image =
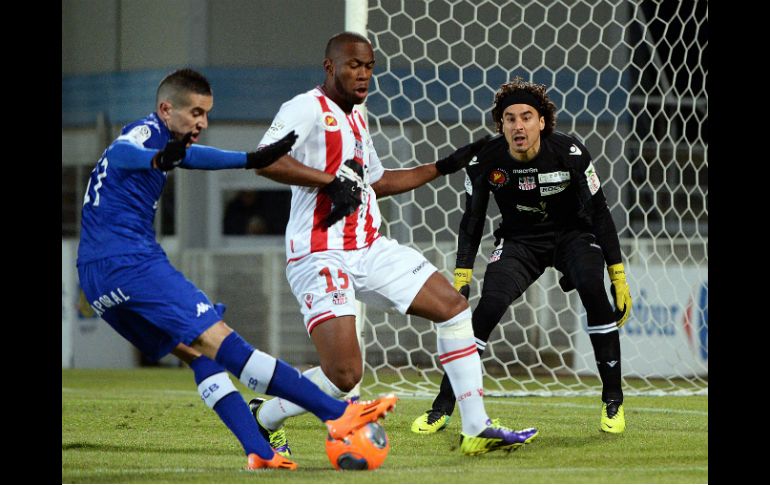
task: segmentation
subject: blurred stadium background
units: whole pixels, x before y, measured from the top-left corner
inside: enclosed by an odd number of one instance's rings
[[[74,266],[83,191],[95,161],[124,124],[153,111],[155,87],[167,72],[186,65],[201,70],[213,83],[215,107],[202,143],[229,149],[253,150],[281,103],[323,81],[321,63],[327,38],[343,29],[365,32],[374,44],[377,65],[367,106],[371,130],[380,157],[388,169],[429,162],[495,128],[488,115],[495,90],[516,75],[546,84],[559,109],[557,129],[579,135],[591,151],[621,237],[635,308],[622,333],[624,375],[632,393],[708,393],[708,193],[707,2],[670,0],[549,2],[333,0],[62,0],[62,368],[124,368],[151,365],[91,312],[79,289]],[[299,367],[318,363],[286,280],[282,233],[289,211],[289,189],[245,171],[200,172],[177,170],[170,177],[155,224],[161,242],[174,263],[213,299],[227,304],[226,321],[257,346]],[[576,296],[559,291],[556,271],[549,271],[514,305],[492,337],[484,361],[491,393],[596,393],[596,372],[584,326],[586,317]],[[429,322],[363,309],[367,384],[421,394],[432,392],[439,367],[435,359],[435,336]],[[422,250],[451,279],[457,228],[462,211],[463,174],[456,174],[417,191],[381,200],[384,233]],[[475,306],[493,238],[484,237],[470,305]],[[158,365],[180,365],[173,356]],[[489,233],[498,220],[489,212]]]

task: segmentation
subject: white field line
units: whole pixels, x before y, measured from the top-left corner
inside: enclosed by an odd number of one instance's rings
[[[586,409],[596,409],[599,405],[589,405],[564,402],[548,402],[548,399],[542,399],[535,403],[517,398],[505,398],[487,397],[484,402],[516,406],[539,406]],[[674,409],[663,407],[658,408],[644,407],[631,407],[628,411],[673,414],[687,414],[701,416],[708,416],[708,411]],[[152,390],[142,391],[143,393],[150,394],[191,396],[199,397],[197,391],[175,390],[160,390]],[[62,393],[102,393],[102,390],[96,391],[85,391],[77,389],[62,387]],[[409,400],[426,400],[426,398],[420,398],[407,395],[399,398]],[[115,393],[120,395],[120,390]]]
[[[81,476],[102,475],[144,474],[173,473],[183,474],[212,472],[212,469],[196,468],[119,468],[115,469],[105,468],[97,468],[89,470],[66,470],[67,475]],[[703,472],[708,471],[708,466],[704,465],[684,465],[667,467],[649,466],[602,467],[601,472],[614,472],[626,474],[636,472],[686,472],[690,471]],[[595,465],[588,465],[584,467],[560,467],[556,470],[550,465],[542,467],[516,467],[516,472],[541,472],[547,469],[549,474],[582,473],[596,473]],[[250,471],[241,470],[245,473],[252,473],[269,472],[269,470]]]
[[[521,398],[494,398],[486,397],[484,402],[489,403],[517,406],[539,406],[587,409],[597,409],[599,405],[590,405],[570,403],[559,403],[549,402],[545,399],[535,402],[522,401]],[[692,410],[685,410],[666,408],[632,407],[628,410],[635,411],[658,413],[685,414],[708,416],[708,411]],[[404,396],[399,399],[417,399],[411,396]]]

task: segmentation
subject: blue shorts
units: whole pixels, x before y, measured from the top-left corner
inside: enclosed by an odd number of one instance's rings
[[[89,303],[96,313],[151,360],[155,361],[170,353],[180,342],[189,345],[202,333],[222,318],[220,311],[222,307],[213,305],[205,293],[198,288],[171,265],[165,254],[136,254],[102,259],[78,266],[80,285]]]

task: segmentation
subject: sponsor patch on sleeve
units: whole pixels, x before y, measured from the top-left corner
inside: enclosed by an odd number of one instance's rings
[[[464,184],[466,193],[470,196],[472,196],[472,191],[473,191],[472,187],[472,183],[470,178],[467,173],[465,176],[465,180]]]
[[[592,162],[590,162],[585,172],[586,177],[589,190],[592,196],[597,193],[600,187],[600,181]]]
[[[119,138],[122,139],[127,140],[136,145],[143,147],[145,142],[151,137],[151,131],[149,127],[145,125],[139,125],[130,130],[129,132]]]
[[[267,129],[267,134],[273,136],[277,138],[279,133],[281,133],[285,127],[285,123],[279,119],[275,119],[268,130]]]

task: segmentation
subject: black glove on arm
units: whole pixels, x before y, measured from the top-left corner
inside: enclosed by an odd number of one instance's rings
[[[271,144],[266,145],[253,152],[247,152],[246,156],[247,160],[244,168],[249,169],[258,169],[265,168],[290,151],[294,143],[299,136],[293,130],[279,140]]]
[[[338,175],[332,181],[320,190],[331,199],[332,205],[331,211],[323,222],[326,228],[330,227],[338,221],[356,211],[362,202],[363,177],[363,167],[353,160],[346,160]]]
[[[168,141],[164,148],[157,153],[153,158],[156,167],[161,170],[166,171],[174,170],[184,159],[186,152],[186,147],[192,136],[192,132],[189,132],[184,136],[182,140],[172,139]]]
[[[563,275],[559,280],[559,284],[561,288],[564,293],[567,293],[575,289],[576,289],[575,286],[569,278],[565,275]]]
[[[459,148],[447,157],[439,160],[435,162],[437,170],[443,175],[447,175],[458,171],[466,166],[478,153],[493,135],[487,135],[482,138],[474,142]]]

